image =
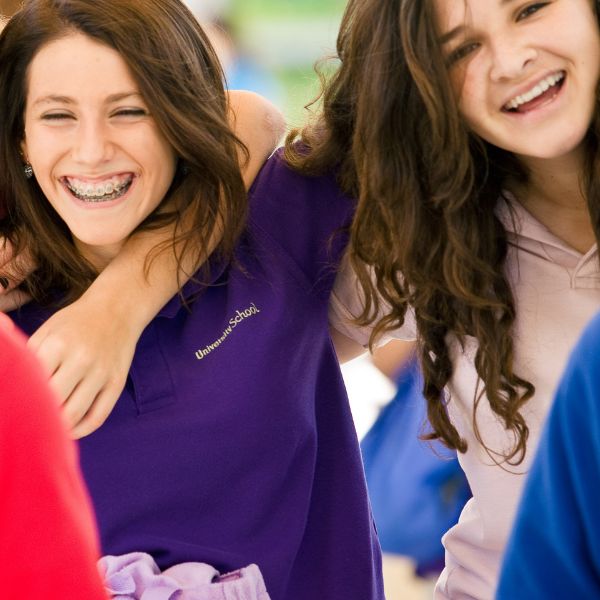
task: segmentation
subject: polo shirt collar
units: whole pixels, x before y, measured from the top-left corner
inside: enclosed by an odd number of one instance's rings
[[[547,246],[554,247],[575,257],[580,261],[582,257],[598,253],[596,244],[584,255],[553,234],[546,226],[534,217],[510,192],[504,191],[496,206],[495,213],[512,238],[517,239],[520,246],[526,240]]]
[[[600,274],[598,264],[598,247],[595,243],[584,255],[556,236],[527,210],[523,206],[510,192],[504,191],[496,206],[495,213],[507,231],[509,244],[516,246],[518,250],[537,255],[542,259],[560,265],[569,271],[572,281],[572,287],[600,287]]]

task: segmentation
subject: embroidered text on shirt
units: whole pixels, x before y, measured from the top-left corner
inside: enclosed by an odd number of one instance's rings
[[[195,354],[197,359],[201,360],[210,353],[221,345],[233,331],[233,329],[245,319],[249,318],[261,312],[253,302],[247,309],[241,311],[236,309],[235,315],[229,319],[229,324],[222,334],[217,340],[201,349],[197,350]]]

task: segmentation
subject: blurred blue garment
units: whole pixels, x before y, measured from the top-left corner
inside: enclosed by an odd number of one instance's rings
[[[598,499],[600,488],[600,313],[589,324],[573,352],[563,376],[541,438],[535,458],[524,489],[511,537],[507,545],[496,596],[497,600],[595,599],[600,598],[600,506]]]
[[[418,573],[424,575],[442,571],[444,560],[444,549],[441,543],[441,536],[455,524],[465,503],[472,496],[467,481],[454,452],[437,442],[422,442],[418,437],[426,420],[426,405],[422,393],[422,378],[417,361],[413,357],[397,376],[397,392],[393,400],[384,408],[373,426],[361,441],[361,446],[370,498],[381,545],[384,552],[408,556],[415,561]]]

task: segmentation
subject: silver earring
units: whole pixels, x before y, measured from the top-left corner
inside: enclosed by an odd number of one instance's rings
[[[32,166],[28,163],[27,162],[24,166],[24,172],[25,176],[27,179],[31,179],[33,176],[33,171]]]

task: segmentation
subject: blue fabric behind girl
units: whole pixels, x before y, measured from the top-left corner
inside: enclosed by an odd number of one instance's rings
[[[397,393],[391,402],[384,408],[373,426],[361,442],[361,446],[372,508],[383,552],[410,556],[416,563],[418,573],[422,575],[442,571],[444,559],[444,549],[441,543],[442,534],[456,523],[464,504],[472,494],[454,452],[439,443],[423,442],[417,438],[426,420],[425,403],[421,393],[422,377],[416,360],[411,358],[397,376]]]

